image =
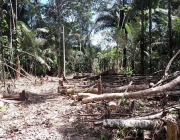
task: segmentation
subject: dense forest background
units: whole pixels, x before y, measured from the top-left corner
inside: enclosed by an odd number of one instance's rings
[[[1,63],[0,74],[1,80],[5,78],[17,77],[29,73],[33,75],[42,75],[46,74],[55,76],[59,76],[71,73],[78,72],[82,73],[89,72],[101,72],[111,70],[123,74],[152,74],[164,70],[168,62],[179,49],[180,39],[180,0],[116,0],[111,1],[107,0],[49,0],[47,4],[43,4],[38,0],[1,0],[0,5],[0,65]],[[177,59],[172,66],[171,70],[176,71],[180,65],[180,61]]]

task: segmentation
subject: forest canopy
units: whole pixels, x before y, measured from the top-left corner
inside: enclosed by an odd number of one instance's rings
[[[47,3],[43,3],[39,0],[2,0],[0,3],[0,60],[1,65],[0,74],[1,78],[15,77],[22,73],[26,72],[33,75],[50,75],[59,76],[76,72],[100,72],[112,70],[121,74],[152,74],[158,71],[162,71],[166,66],[168,62],[179,49],[180,35],[180,2],[177,0],[154,0],[150,1],[140,0],[117,0],[113,1],[103,0],[76,0],[72,2],[71,0],[48,0]],[[180,64],[179,60],[177,59],[171,69],[177,71]]]

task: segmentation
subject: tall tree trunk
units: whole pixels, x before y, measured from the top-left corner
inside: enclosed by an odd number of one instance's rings
[[[57,27],[58,29],[56,35],[57,33],[57,46],[58,52],[57,50],[58,54],[56,55],[58,55],[57,59],[58,57],[58,77],[60,77],[62,73],[62,62],[61,64],[62,58],[61,60],[62,57],[61,52],[62,50],[60,40],[61,42],[61,35],[60,37],[61,31],[61,27],[60,14],[60,10],[58,6],[59,6],[59,2],[60,1],[56,0],[53,2],[55,4],[55,8],[57,12],[57,17],[56,18],[58,23]]]
[[[60,28],[58,28],[57,37],[57,46],[58,52],[57,50],[58,55],[57,53],[58,57],[57,56],[58,59],[58,77],[62,76],[61,75],[61,68],[62,70],[61,65],[61,51],[60,38]]]
[[[171,15],[172,11],[171,4],[172,0],[168,0],[168,32],[169,40],[168,44],[169,46],[169,55],[171,59],[173,55],[173,47],[172,34],[172,22]]]
[[[4,62],[4,47],[2,43],[2,37],[1,39],[3,31],[2,30],[4,29],[1,29],[0,32],[0,39],[1,37],[0,42],[0,54],[1,52],[0,56],[2,63],[0,63],[0,81],[1,79],[4,83],[4,87],[5,85],[5,77]],[[0,13],[1,17],[0,15],[0,21],[1,21],[5,18],[1,15],[3,15],[3,7],[4,6],[0,5]]]
[[[152,27],[152,1],[150,1],[149,10],[149,53],[150,57],[149,62],[150,73],[152,73],[152,44],[151,46],[152,42],[152,31],[151,33]]]
[[[127,62],[127,56],[126,51],[127,53],[126,46],[124,46],[123,49],[123,68],[126,68],[127,64],[126,66]]]
[[[124,29],[125,31],[126,39],[127,41],[127,33],[124,25],[125,23],[124,24],[125,18],[125,14],[123,10],[120,12],[120,19],[119,17],[120,21],[119,24],[121,24],[121,29]],[[123,68],[126,69],[127,63],[127,52],[126,45],[124,45],[123,50]],[[125,4],[125,0],[123,0],[123,7]],[[122,22],[121,20],[122,18]]]
[[[13,7],[14,7],[12,1],[10,0],[11,9],[11,13],[13,29],[16,30],[16,32],[17,32],[17,4],[17,0],[15,0],[15,12],[14,14],[14,10]],[[15,55],[14,59],[15,57],[16,71],[15,77],[17,80],[20,76],[19,72],[20,74],[20,62],[17,48],[18,44],[18,42],[15,42],[14,46],[15,50],[14,57]],[[17,33],[16,34],[16,35],[15,37],[17,41]],[[15,15],[15,18],[14,16]]]
[[[66,72],[65,65],[66,65],[65,62],[65,35],[64,24],[63,26],[63,76],[65,77],[66,76]]]
[[[144,74],[144,48],[145,50],[144,45],[144,0],[141,0],[141,39],[140,43],[141,55],[141,74]]]

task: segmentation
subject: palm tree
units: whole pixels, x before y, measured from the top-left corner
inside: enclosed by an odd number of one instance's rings
[[[123,0],[123,2],[119,4],[115,3],[111,8],[107,8],[103,9],[103,10],[99,15],[96,21],[95,33],[96,32],[101,31],[108,28],[112,29],[116,29],[123,33],[124,34],[125,32],[126,39],[124,40],[127,40],[127,32],[125,28],[125,23],[128,22],[129,16],[128,18],[130,10],[128,6],[127,6],[123,8],[124,4],[125,4],[125,0]],[[124,44],[123,51],[123,67],[125,68],[127,64],[126,44],[125,46]]]

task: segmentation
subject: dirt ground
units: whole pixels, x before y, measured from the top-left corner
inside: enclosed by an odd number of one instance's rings
[[[156,112],[162,108],[162,106],[159,99],[156,100],[152,99],[140,99],[136,100],[135,105],[136,110],[132,112],[130,106],[133,100],[129,100],[121,106],[121,109],[115,111],[111,111],[113,115],[109,116],[109,112],[107,108],[108,101],[102,101],[85,104],[82,104],[81,101],[75,101],[69,96],[64,95],[58,92],[59,78],[55,77],[50,77],[45,81],[41,84],[40,82],[35,84],[35,77],[29,77],[31,81],[26,78],[21,78],[15,81],[7,80],[5,84],[10,83],[13,88],[12,90],[16,89],[18,91],[24,90],[29,92],[29,99],[20,103],[8,103],[7,108],[1,111],[2,115],[2,121],[0,127],[0,139],[5,140],[48,140],[112,140],[120,140],[119,136],[120,130],[118,129],[114,129],[104,128],[102,125],[102,120],[105,118],[123,118],[127,117],[138,116],[148,113],[152,112]],[[113,76],[116,78],[112,80],[111,78],[107,77],[103,80],[107,83],[112,84],[118,84],[124,85],[130,81],[127,77],[123,79],[118,79],[118,76]],[[72,77],[67,77],[67,78],[71,85],[80,84],[84,83],[84,80],[74,79]],[[3,87],[1,82],[0,96],[2,97],[4,92],[7,92],[5,87]],[[152,80],[157,81],[157,79],[152,78],[148,80],[145,77],[146,82],[141,79],[141,83],[152,81]],[[175,104],[179,104],[179,100],[175,101],[170,101],[168,106]],[[86,84],[96,82],[97,79],[92,79],[86,82]],[[122,113],[127,115],[122,116]],[[121,115],[118,115],[119,112]]]

